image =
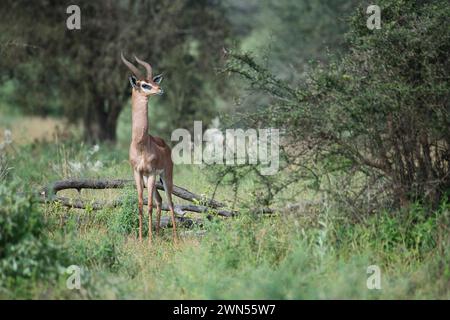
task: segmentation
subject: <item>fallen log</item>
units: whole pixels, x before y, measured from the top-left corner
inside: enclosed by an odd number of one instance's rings
[[[176,217],[178,227],[181,226],[187,228],[191,228],[195,226],[202,227],[205,219],[196,218],[180,217]],[[168,228],[172,227],[172,222],[170,216],[161,216],[160,223],[160,228]],[[80,213],[75,214],[76,218],[77,224],[84,223],[90,218],[87,214]],[[64,214],[61,218],[64,223],[69,219],[69,214]],[[153,227],[156,227],[156,219],[153,219],[152,223]]]
[[[83,209],[100,210],[106,208],[113,208],[121,206],[124,203],[120,200],[110,201],[89,201],[81,199],[73,199],[65,197],[59,196],[54,196],[50,199],[42,197],[40,198],[40,202],[44,203],[49,202],[54,202],[59,203],[64,206],[77,209]],[[174,210],[175,214],[179,217],[183,217],[186,213],[186,211],[200,213],[205,213],[216,214],[220,216],[227,217],[231,217],[237,214],[237,212],[219,209],[215,209],[210,207],[198,205],[190,204],[174,204]],[[161,207],[162,211],[170,211],[167,204],[163,203]],[[148,205],[148,201],[147,198],[144,198],[144,205]]]
[[[79,191],[82,189],[106,189],[123,188],[127,186],[134,185],[134,181],[125,179],[100,180],[82,179],[72,179],[68,180],[55,181],[41,191],[41,195],[50,198],[55,195],[59,191],[67,189],[75,189]],[[222,203],[213,199],[206,199],[181,187],[174,185],[172,194],[182,199],[193,202],[198,202],[208,207],[217,208],[225,207],[225,204]],[[160,182],[156,182],[156,188],[164,191],[164,187]]]
[[[69,189],[75,189],[79,191],[82,189],[108,189],[123,188],[127,186],[134,186],[134,181],[125,179],[102,179],[98,180],[86,179],[72,179],[68,180],[62,180],[56,181],[50,184],[45,188],[40,191],[39,198],[42,203],[53,202],[57,202],[64,206],[79,209],[84,209],[99,210],[105,208],[114,208],[122,205],[124,203],[120,200],[108,201],[92,201],[80,199],[72,199],[56,195],[59,191]],[[186,211],[200,213],[205,213],[209,215],[218,215],[224,217],[231,217],[237,215],[237,211],[222,209],[226,204],[212,199],[207,199],[178,186],[174,186],[172,194],[182,199],[201,204],[178,204],[174,205],[174,211],[178,218],[184,217]],[[274,213],[274,210],[270,208],[262,208],[254,211],[255,213],[270,214]],[[161,209],[164,211],[169,211],[168,205],[163,203]],[[162,183],[158,182],[156,184],[157,189],[164,190]],[[148,203],[147,199],[143,199],[146,206]]]
[[[203,219],[195,219],[183,217],[177,217],[177,226],[182,226],[186,228],[192,228],[193,226],[197,226],[201,227],[203,223]],[[160,227],[163,228],[171,228],[172,224],[171,217],[167,216],[162,216],[160,222]],[[153,226],[156,227],[156,221],[152,221]]]

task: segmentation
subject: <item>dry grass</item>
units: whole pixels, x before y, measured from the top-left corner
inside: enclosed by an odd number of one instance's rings
[[[18,144],[25,144],[39,140],[50,141],[54,140],[57,132],[65,131],[67,125],[64,120],[47,117],[31,116],[22,116],[5,122],[0,120],[0,141],[3,139],[5,130],[10,130],[15,143]],[[0,118],[4,117],[0,113]]]

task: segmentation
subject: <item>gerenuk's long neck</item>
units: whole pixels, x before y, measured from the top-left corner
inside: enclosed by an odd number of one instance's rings
[[[144,143],[147,139],[148,131],[148,110],[147,106],[148,102],[148,97],[144,96],[133,90],[132,95],[132,139],[131,143],[136,145],[140,145]]]

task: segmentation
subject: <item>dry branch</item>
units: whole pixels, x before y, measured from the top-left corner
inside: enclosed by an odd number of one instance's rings
[[[45,196],[50,198],[55,195],[59,191],[67,189],[75,189],[79,191],[82,189],[106,189],[123,188],[127,186],[134,186],[134,181],[125,179],[105,180],[74,179],[66,180],[55,181],[43,190]],[[191,192],[183,188],[174,185],[173,191],[173,195],[188,201],[201,203],[209,207],[216,208],[225,207],[225,204],[222,203],[213,199],[205,199],[201,196]],[[164,190],[163,186],[160,182],[156,182],[156,188],[160,190]]]
[[[71,199],[66,197],[58,196],[57,193],[62,190],[69,189],[75,189],[79,191],[82,189],[108,189],[123,188],[127,186],[134,186],[134,181],[122,179],[104,180],[74,179],[64,180],[56,181],[52,183],[40,192],[40,202],[54,202],[59,203],[64,206],[79,209],[84,209],[99,210],[105,208],[112,208],[120,206],[124,203],[120,200],[108,201],[91,201],[80,199]],[[184,218],[186,211],[199,213],[216,214],[220,216],[227,217],[235,216],[238,212],[222,209],[226,205],[213,199],[206,199],[181,187],[174,186],[173,195],[185,200],[200,203],[203,205],[191,204],[180,204],[174,205],[174,210],[178,219]],[[255,212],[266,214],[271,214],[275,210],[268,208],[263,208]],[[161,209],[165,211],[169,211],[168,205],[163,203]],[[164,190],[163,186],[159,181],[156,184],[157,189]],[[148,203],[147,199],[143,199],[146,206]]]
[[[98,210],[106,208],[113,208],[121,206],[123,202],[121,200],[109,201],[89,201],[81,199],[72,199],[65,197],[55,196],[50,199],[41,198],[41,202],[54,202],[59,203],[64,206],[77,209],[85,209]],[[178,217],[183,217],[186,211],[192,212],[203,213],[207,213],[216,214],[220,216],[229,217],[233,216],[237,213],[235,212],[224,210],[219,210],[212,208],[204,206],[189,204],[177,204],[173,206],[175,212]],[[169,211],[169,208],[167,204],[163,203],[161,207],[162,211]],[[144,205],[148,205],[148,201],[145,197],[144,201]]]

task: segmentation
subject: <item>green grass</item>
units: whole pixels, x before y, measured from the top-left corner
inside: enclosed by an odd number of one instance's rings
[[[64,234],[63,239],[71,264],[82,266],[85,271],[82,280],[82,291],[68,291],[63,280],[58,283],[36,282],[31,285],[31,291],[22,290],[26,297],[39,298],[133,299],[137,298],[156,299],[322,299],[340,298],[361,299],[449,298],[450,254],[448,245],[440,249],[436,247],[420,254],[414,245],[407,245],[399,239],[379,239],[373,242],[364,240],[364,236],[377,238],[378,231],[390,228],[382,222],[384,217],[375,217],[367,221],[367,226],[360,226],[354,231],[345,232],[330,224],[322,223],[315,227],[302,219],[281,216],[268,218],[256,218],[247,214],[229,222],[215,221],[205,226],[206,235],[200,238],[184,233],[180,245],[174,247],[170,240],[170,231],[163,234],[152,247],[138,242],[134,235],[123,235],[108,228],[108,220],[121,212],[102,212],[103,218],[92,217],[77,224],[76,219],[67,221],[62,229]],[[381,268],[381,290],[367,290],[367,266],[374,264]],[[16,297],[17,286],[6,297]],[[391,251],[384,251],[387,245],[393,246]],[[54,226],[52,233],[59,229]]]
[[[294,186],[281,195],[277,203],[281,209],[277,215],[263,217],[250,214],[242,205],[251,203],[251,192],[254,187],[254,181],[244,181],[239,191],[237,206],[243,213],[232,221],[217,218],[205,223],[204,228],[191,230],[180,229],[181,242],[176,246],[171,243],[171,230],[165,230],[151,247],[136,240],[135,190],[82,191],[80,196],[76,191],[64,191],[67,196],[109,200],[119,197],[126,199],[124,207],[93,212],[71,209],[55,205],[32,205],[33,217],[41,216],[43,221],[35,235],[62,251],[54,256],[54,264],[77,265],[83,269],[81,290],[67,290],[66,284],[67,275],[48,264],[38,253],[32,262],[36,267],[32,277],[20,273],[7,275],[8,280],[0,284],[0,298],[71,299],[327,299],[335,298],[352,299],[450,299],[450,206],[445,203],[429,217],[419,205],[397,212],[379,212],[356,223],[343,211],[327,201],[314,206],[293,210],[283,209],[287,198],[299,201],[313,198],[313,194],[297,193]],[[131,178],[126,148],[102,146],[97,151],[74,138],[56,142],[37,142],[23,145],[7,150],[8,160],[13,167],[5,186],[17,185],[22,190],[33,190],[53,180],[71,177],[110,178]],[[210,171],[197,166],[176,166],[175,183],[200,194],[211,195],[214,186],[210,182]],[[366,285],[369,265],[378,265],[381,271],[381,290],[369,290]],[[223,185],[218,192],[218,199],[231,203],[234,191]],[[19,240],[16,248],[28,248],[29,239]],[[24,201],[19,198],[10,202],[8,208]],[[38,270],[53,270],[50,278]],[[0,261],[10,261],[10,256],[2,257],[0,251]],[[94,166],[98,160],[102,166]],[[25,210],[19,206],[17,212]]]

